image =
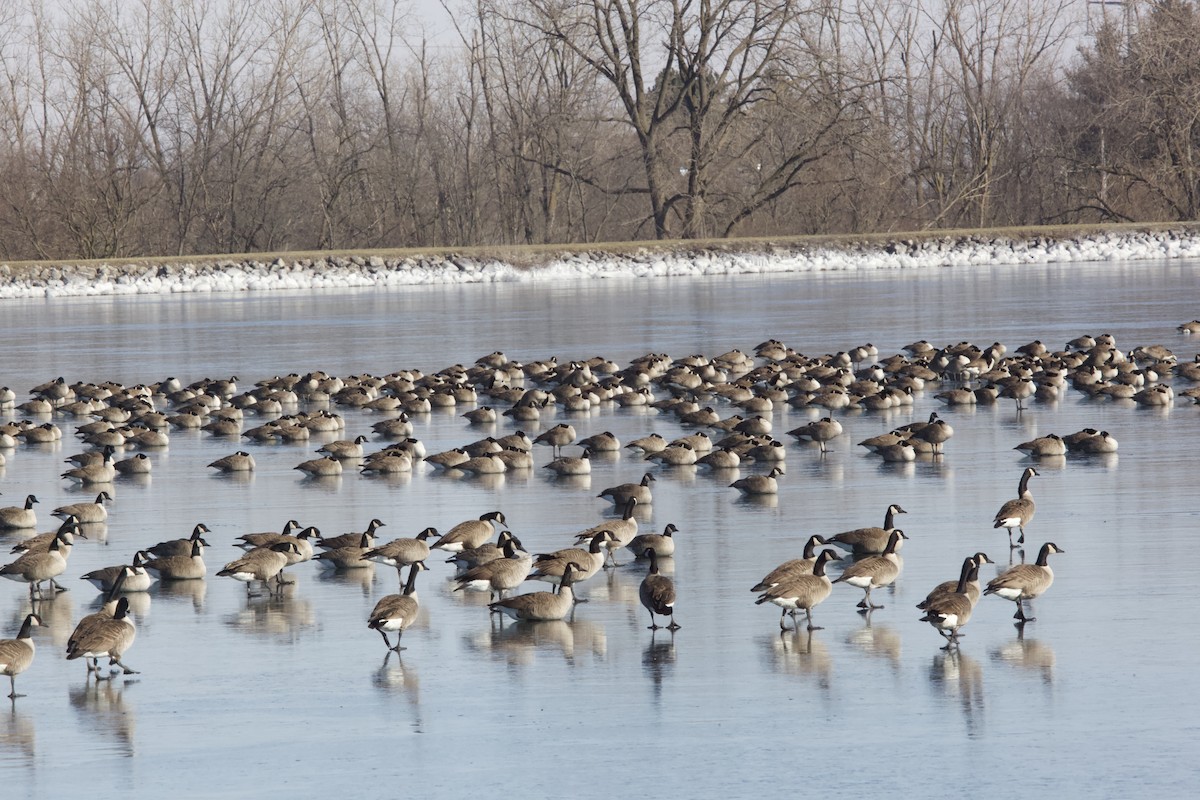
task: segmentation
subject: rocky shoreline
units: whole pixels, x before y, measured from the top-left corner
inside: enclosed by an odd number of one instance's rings
[[[763,242],[733,242],[701,248],[687,245],[633,247],[628,250],[527,250],[498,248],[494,254],[353,255],[260,259],[139,260],[126,262],[0,265],[0,299],[349,288],[360,287],[390,288],[412,285],[659,277],[946,267],[1035,263],[1200,258],[1200,232],[1184,228],[1100,230],[1069,236],[1037,235],[1023,238],[998,235],[933,236],[799,244]]]

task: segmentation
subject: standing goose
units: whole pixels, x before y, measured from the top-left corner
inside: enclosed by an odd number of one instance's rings
[[[374,547],[377,529],[387,525],[377,518],[373,518],[369,523],[367,529],[361,532],[356,531],[344,533],[336,536],[323,538],[318,542],[318,546],[325,550],[333,550],[345,547],[364,547],[368,549]]]
[[[66,571],[67,562],[62,548],[67,544],[66,534],[58,532],[46,551],[26,553],[16,560],[0,568],[0,576],[16,581],[30,583],[30,600],[42,597],[41,586],[43,582],[49,581],[53,594],[67,590],[53,579]]]
[[[419,612],[419,600],[415,588],[417,572],[426,568],[423,562],[418,561],[411,565],[409,575],[402,593],[384,596],[377,603],[369,616],[368,627],[379,632],[389,650],[399,652],[405,649],[401,644],[402,633],[413,624]],[[397,631],[397,642],[393,647],[387,635],[389,631]]]
[[[830,544],[823,537],[813,534],[804,544],[802,559],[793,559],[782,563],[766,575],[761,581],[751,588],[751,592],[767,592],[773,587],[795,576],[812,574],[816,559],[815,548],[820,545]]]
[[[561,448],[574,442],[576,438],[576,429],[571,425],[564,422],[559,424],[533,438],[534,444],[547,444],[552,446],[552,452],[556,458],[561,455]]]
[[[102,462],[79,467],[62,473],[60,477],[73,481],[78,484],[85,485],[111,483],[116,476],[116,470],[113,459],[113,451],[111,447],[106,449]]]
[[[363,555],[364,559],[400,570],[417,562],[423,562],[429,557],[431,549],[427,540],[438,535],[436,528],[427,527],[414,538],[398,538],[369,550]]]
[[[1018,497],[1005,502],[995,516],[993,528],[1004,528],[1008,530],[1011,548],[1015,548],[1025,541],[1024,525],[1028,524],[1033,518],[1035,511],[1035,504],[1031,493],[1028,487],[1029,479],[1040,474],[1032,467],[1026,467],[1022,474],[1019,484]],[[1015,527],[1020,530],[1020,536],[1015,545],[1012,540],[1012,531]]]
[[[68,654],[76,647],[78,642],[90,635],[92,631],[102,624],[111,621],[114,617],[119,600],[117,595],[125,590],[125,583],[132,573],[132,569],[128,567],[119,567],[115,579],[107,589],[104,601],[99,610],[83,617],[79,620],[67,641],[67,650]],[[98,656],[88,656],[85,660],[88,674],[98,670]]]
[[[202,557],[203,548],[202,539],[198,538],[191,542],[189,555],[170,555],[149,559],[144,564],[145,569],[158,580],[195,580],[204,578],[206,574],[206,566]]]
[[[843,433],[843,428],[840,422],[828,416],[792,430],[787,433],[794,436],[800,441],[817,443],[820,447],[820,452],[824,454],[828,450],[825,444]]]
[[[650,630],[656,630],[660,627],[655,623],[655,615],[670,617],[670,622],[666,627],[673,632],[681,627],[674,619],[674,606],[676,599],[676,593],[673,581],[669,577],[659,574],[658,557],[654,548],[646,548],[642,555],[650,561],[649,572],[639,586],[639,599],[650,615]]]
[[[892,504],[887,507],[883,527],[867,527],[839,533],[827,538],[824,543],[846,549],[856,556],[882,554],[887,546],[892,532],[895,528],[894,521],[895,515],[907,512],[897,504]],[[902,540],[897,546],[897,551],[903,544]]]
[[[372,534],[365,532],[359,535],[358,544],[343,544],[337,547],[330,547],[313,556],[314,560],[330,565],[336,570],[367,568],[371,566],[371,562],[365,559],[365,554],[373,548],[374,538]],[[326,547],[325,542],[321,542],[320,547]],[[335,538],[341,540],[341,536]]]
[[[30,612],[25,618],[15,639],[0,640],[0,674],[7,675],[10,679],[10,693],[8,697],[13,700],[24,695],[17,694],[15,690],[15,676],[26,670],[32,663],[35,653],[35,645],[31,637],[32,628],[43,624],[40,617]]]
[[[472,568],[458,577],[454,591],[470,590],[491,592],[493,601],[502,599],[505,591],[516,588],[528,577],[532,566],[532,556],[522,549],[519,541],[514,537],[509,537],[504,544],[504,557]]]
[[[488,542],[476,548],[470,548],[456,553],[444,561],[455,565],[457,575],[480,565],[504,557],[503,548],[505,541],[512,535],[510,531],[501,530],[495,543]]]
[[[24,505],[0,508],[0,530],[5,530],[35,528],[37,526],[36,515],[32,505],[39,502],[35,495],[30,494],[26,498]]]
[[[571,612],[576,600],[574,594],[573,585],[579,573],[578,564],[568,561],[564,566],[560,581],[560,587],[558,593],[542,591],[524,594],[489,604],[490,611],[499,613],[512,619],[520,621],[551,621],[562,620]]]
[[[624,507],[629,498],[635,498],[638,505],[649,505],[653,499],[650,489],[650,484],[656,481],[653,473],[643,474],[641,483],[623,483],[619,486],[610,486],[595,497],[602,498],[609,498],[614,506]]]
[[[646,558],[645,553],[648,549],[653,550],[658,557],[668,557],[673,556],[675,549],[675,541],[672,535],[679,530],[673,523],[668,523],[661,534],[657,533],[646,533],[635,536],[625,547],[635,553],[637,558]]]
[[[289,555],[299,550],[294,542],[287,541],[276,543],[267,547],[256,548],[248,552],[242,557],[226,564],[224,568],[217,572],[217,576],[227,576],[246,583],[247,594],[250,593],[252,581],[260,581],[269,594],[281,593],[283,589],[282,570],[288,565]],[[269,584],[273,580],[275,584],[274,590]]]
[[[430,548],[439,549],[452,553],[457,553],[465,550],[479,547],[492,538],[497,534],[497,524],[508,526],[502,511],[493,511],[481,515],[478,519],[465,521],[454,526],[438,539]]]
[[[280,532],[271,531],[245,534],[238,537],[232,545],[248,551],[257,547],[267,546],[286,539],[296,538],[293,533],[300,525],[296,519],[288,519]],[[314,528],[309,528],[314,532],[319,536],[319,531]]]
[[[921,621],[929,622],[947,641],[942,649],[949,650],[957,646],[960,635],[958,630],[970,620],[975,603],[967,592],[971,581],[977,582],[980,565],[972,557],[964,560],[959,578],[952,591],[938,591],[943,588],[940,584],[918,607],[926,611]]]
[[[765,475],[751,475],[737,480],[730,484],[730,488],[736,488],[744,495],[750,496],[755,495],[774,495],[778,493],[778,487],[777,476],[784,474],[784,470],[779,467],[773,467],[770,472]]]
[[[959,582],[957,580],[940,583],[916,607],[924,611],[932,605],[939,596],[959,592]],[[981,588],[978,577],[978,570],[971,572],[965,588],[965,592],[973,605],[977,603],[981,595]],[[963,570],[968,572],[968,562],[979,567],[987,563],[993,563],[985,553],[979,552],[964,560]]]
[[[203,553],[203,548],[209,546],[207,541],[202,538],[202,534],[211,532],[204,523],[198,523],[194,527],[190,537],[182,539],[169,540],[158,543],[146,549],[148,553],[160,558],[166,558],[174,556],[181,556],[190,557],[193,553],[194,547],[197,543]]]
[[[812,573],[794,575],[769,588],[756,600],[756,604],[773,603],[782,609],[779,623],[781,632],[786,630],[784,617],[791,615],[793,623],[793,629],[797,629],[795,613],[799,608],[805,610],[808,630],[812,631],[822,629],[812,624],[811,609],[831,595],[832,585],[825,571],[828,562],[838,557],[835,550],[823,550],[814,563]]]
[[[133,643],[136,636],[136,629],[129,615],[129,598],[122,596],[118,601],[111,619],[99,622],[68,646],[67,661],[83,657],[95,660],[104,656],[110,657],[109,664],[119,666],[126,675],[138,673],[122,663],[121,658]]]
[[[535,555],[535,562],[528,578],[555,584],[560,584],[568,564],[573,564],[575,570],[573,578],[576,583],[581,582],[593,576],[604,564],[606,556],[602,551],[611,536],[610,531],[602,530],[593,535],[587,550],[579,548],[566,548],[547,554]]]
[[[21,541],[12,547],[10,553],[31,553],[44,552],[48,550],[57,537],[61,536],[62,540],[59,546],[62,558],[68,558],[73,548],[75,535],[86,538],[76,518],[68,518],[54,531],[42,533]]]
[[[896,551],[904,534],[897,529],[891,532],[887,546],[881,555],[866,557],[849,565],[833,583],[844,582],[864,590],[866,596],[856,605],[866,612],[884,606],[871,604],[870,595],[872,589],[884,587],[893,583],[899,575],[900,569],[899,561]]]
[[[946,421],[938,418],[935,412],[931,420],[919,430],[913,433],[913,438],[921,440],[931,445],[933,455],[942,455],[942,444],[953,436],[954,430]]]
[[[621,519],[608,521],[575,534],[577,544],[592,540],[596,533],[605,531],[610,535],[605,545],[608,549],[608,562],[615,566],[619,566],[615,560],[615,553],[618,549],[627,545],[638,535],[638,522],[633,515],[634,510],[638,504],[637,499],[631,497],[626,501]],[[578,580],[584,579],[577,576]]]
[[[65,521],[74,516],[81,523],[93,523],[106,522],[108,513],[105,503],[114,500],[107,491],[100,491],[93,503],[77,503],[58,507],[53,510],[52,516]]]
[[[1066,553],[1053,543],[1047,542],[1041,548],[1035,564],[1023,564],[1015,565],[991,580],[984,591],[985,595],[993,594],[1016,603],[1017,610],[1013,617],[1022,624],[1036,619],[1024,615],[1023,601],[1037,598],[1048,589],[1054,580],[1054,574],[1048,563],[1048,555],[1053,554]]]

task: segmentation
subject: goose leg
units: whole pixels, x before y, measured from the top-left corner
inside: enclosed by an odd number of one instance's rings
[[[784,621],[788,614],[788,609],[781,609],[781,615],[779,620],[779,624],[781,633],[787,630]],[[794,617],[793,622],[794,624]]]
[[[51,589],[56,593],[68,591],[68,588],[60,585],[52,578],[48,581],[51,585]]]
[[[1017,541],[1019,545],[1025,543],[1025,536],[1023,526],[1019,526],[1020,535]],[[1011,533],[1010,536],[1011,539]]]
[[[16,693],[15,688],[15,676],[10,674],[10,694],[7,696],[14,701],[16,698],[25,696],[25,695]]]
[[[658,630],[660,626],[657,626],[654,619],[654,615],[653,611],[649,611],[650,620],[651,624],[647,629],[654,630]]]
[[[398,653],[408,648],[401,646],[401,639],[403,631],[402,630],[397,632],[397,642],[395,646],[390,649]]]
[[[125,675],[140,674],[138,671],[133,670],[121,662],[121,660],[115,656],[110,658],[110,662],[109,666],[115,665],[120,667]]]
[[[666,627],[673,632],[681,628],[681,626],[675,621],[672,612],[670,624]]]
[[[386,632],[381,628],[378,629],[378,631],[382,637],[385,642],[385,646],[391,651],[392,647],[389,639]]]
[[[824,629],[822,627],[813,625],[811,615],[811,609],[806,609],[807,627],[808,631],[820,630]]]

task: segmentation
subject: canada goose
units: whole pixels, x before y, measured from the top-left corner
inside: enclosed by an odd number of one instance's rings
[[[100,657],[106,656],[110,658],[109,664],[119,666],[126,675],[138,673],[122,663],[121,658],[133,643],[136,636],[136,629],[132,620],[129,616],[129,597],[122,596],[118,600],[112,618],[107,620],[101,620],[68,643],[67,660],[82,658],[92,659],[94,664]]]
[[[826,538],[824,543],[849,550],[854,556],[882,554],[888,545],[892,531],[895,527],[894,523],[896,514],[908,513],[897,504],[892,504],[887,507],[882,527],[868,527],[842,532]],[[896,545],[897,550],[903,546],[903,540]]]
[[[1118,441],[1107,431],[1101,431],[1095,435],[1081,440],[1077,443],[1076,451],[1087,454],[1100,454],[1115,453],[1118,448]]]
[[[575,534],[577,544],[581,544],[586,541],[590,541],[595,534],[601,531],[607,531],[610,536],[606,544],[609,550],[608,561],[614,566],[619,566],[615,560],[615,552],[629,543],[638,535],[638,520],[632,515],[638,503],[637,499],[631,497],[626,501],[621,519],[607,521]]]
[[[398,418],[379,421],[372,425],[372,431],[386,438],[402,438],[410,436],[413,432],[413,425],[406,413],[402,413]]]
[[[497,534],[497,524],[508,526],[504,516],[499,510],[482,514],[478,519],[465,521],[454,526],[438,539],[430,548],[454,553],[467,549],[478,548]]]
[[[795,613],[798,609],[804,609],[806,613],[808,631],[820,630],[821,628],[813,625],[811,615],[812,609],[831,594],[832,584],[825,571],[828,562],[837,558],[836,550],[823,550],[815,560],[811,574],[802,574],[794,575],[768,589],[756,600],[756,604],[773,603],[782,609],[779,623],[781,632],[786,630],[784,617],[791,615],[793,623],[793,629],[797,629]]]
[[[63,557],[68,559],[74,544],[74,536],[78,535],[83,538],[88,538],[83,532],[76,518],[69,517],[54,531],[41,533],[16,543],[11,549],[10,553],[28,553],[45,552],[50,549],[52,543],[59,539],[58,546]]]
[[[494,408],[485,405],[461,415],[473,424],[485,424],[494,423],[498,420],[498,415]]]
[[[201,547],[201,553],[204,547],[209,546],[208,542],[202,538],[202,534],[211,532],[204,523],[199,523],[194,526],[192,533],[188,538],[164,541],[144,549],[149,553],[157,557],[184,556],[191,557],[194,544],[198,543]]]
[[[105,591],[105,597],[101,607],[97,612],[81,617],[67,641],[67,652],[71,652],[79,640],[89,635],[96,627],[113,619],[118,603],[118,594],[125,591],[125,582],[132,574],[132,568],[125,566],[118,567],[114,579]],[[86,660],[88,673],[98,670],[98,657],[90,657]]]
[[[627,548],[634,552],[639,559],[644,558],[647,550],[652,550],[660,557],[668,557],[673,555],[675,551],[675,541],[672,535],[679,530],[674,524],[668,523],[661,534],[657,533],[651,533],[639,534],[626,544]]]
[[[0,508],[0,530],[33,528],[37,526],[36,514],[32,506],[39,501],[36,496],[31,494],[26,497],[24,505]]]
[[[503,546],[504,558],[496,559],[470,569],[458,576],[454,592],[469,589],[473,591],[490,591],[493,601],[502,599],[505,591],[516,588],[528,577],[532,566],[532,556],[520,548],[520,542],[514,537],[509,537]]]
[[[1030,378],[1011,378],[1001,382],[1000,396],[1015,399],[1016,409],[1019,412],[1024,410],[1023,401],[1031,396],[1036,392],[1037,386]]]
[[[697,465],[703,465],[715,470],[737,469],[742,464],[742,459],[736,450],[729,447],[721,447],[696,460]]]
[[[920,619],[931,624],[947,640],[943,650],[949,650],[958,645],[959,629],[969,621],[975,604],[968,593],[968,588],[972,580],[977,581],[980,565],[971,557],[964,561],[959,578],[951,591],[938,591],[942,586],[934,590],[920,606],[927,612]]]
[[[542,591],[529,593],[505,599],[489,604],[489,610],[519,621],[549,621],[562,620],[570,613],[576,601],[573,585],[579,578],[581,571],[575,562],[565,562],[559,582],[560,586],[558,593]]]
[[[1183,323],[1177,327],[1177,331],[1187,334],[1193,334],[1200,333],[1200,320],[1195,320]]]
[[[233,542],[233,546],[241,548],[248,551],[257,547],[266,546],[281,541],[286,537],[292,537],[295,530],[301,527],[298,521],[294,519],[288,519],[280,531],[270,531],[245,534],[240,536]],[[314,532],[319,536],[319,531],[314,528],[309,528]]]
[[[457,448],[428,455],[424,460],[436,468],[442,470],[446,470],[454,468],[470,459],[471,457],[464,448]]]
[[[417,572],[428,568],[419,560],[410,566],[409,576],[401,594],[388,595],[381,598],[376,604],[369,617],[368,624],[369,628],[379,631],[389,650],[397,652],[406,649],[401,644],[402,633],[413,624],[419,612],[419,600],[415,588]],[[388,631],[396,631],[397,641],[393,647],[387,635]]]
[[[138,551],[134,556],[132,564],[111,566],[91,571],[81,576],[82,580],[89,581],[98,590],[104,592],[111,592],[118,584],[120,592],[140,592],[149,590],[152,581],[152,577],[144,566],[146,560],[144,551]]]
[[[1048,435],[1024,442],[1012,448],[1024,452],[1031,458],[1061,456],[1067,452],[1067,447],[1062,437],[1055,434]]]
[[[668,443],[666,439],[659,434],[652,433],[647,436],[636,439],[625,445],[626,449],[640,450],[643,454],[647,455],[660,451],[666,447]]]
[[[778,493],[778,486],[777,477],[785,472],[779,467],[773,467],[767,475],[751,475],[737,480],[730,484],[730,488],[735,488],[745,495],[774,495]]]
[[[283,592],[282,570],[289,564],[289,554],[297,554],[299,550],[295,542],[283,541],[264,547],[259,547],[247,552],[244,556],[229,563],[217,572],[218,576],[232,577],[236,580],[245,582],[249,596],[253,580],[261,582],[268,593]],[[275,590],[269,585],[273,579],[275,584]]]
[[[87,485],[107,483],[111,483],[116,475],[111,448],[106,448],[103,460],[97,464],[91,464],[66,471],[60,477],[70,480],[80,485]]]
[[[204,545],[202,539],[198,538],[190,542],[190,549],[187,555],[168,555],[150,559],[144,562],[144,567],[149,573],[159,580],[196,580],[204,578],[206,574],[206,566],[202,557]]]
[[[1014,549],[1025,541],[1024,525],[1028,524],[1034,516],[1036,510],[1033,498],[1028,486],[1029,479],[1039,474],[1033,467],[1026,467],[1022,474],[1019,484],[1018,497],[1005,502],[995,516],[993,528],[1004,528],[1008,530],[1010,545]],[[1012,540],[1012,528],[1020,529],[1020,536],[1015,545]]]
[[[16,581],[30,583],[30,599],[42,597],[41,584],[46,581],[50,581],[52,593],[67,591],[53,579],[65,572],[67,564],[66,558],[61,549],[66,543],[66,534],[58,532],[46,551],[26,553],[14,561],[0,568],[0,576]]]
[[[528,579],[542,581],[558,585],[562,580],[565,569],[569,563],[575,566],[574,582],[581,582],[593,576],[604,564],[606,556],[602,551],[612,536],[608,530],[597,531],[592,537],[589,546],[586,550],[579,548],[566,548],[547,554],[537,554]]]
[[[508,469],[507,463],[495,452],[470,458],[466,461],[456,465],[453,469],[473,475],[493,475],[506,473]],[[546,465],[550,468],[554,465]]]
[[[377,529],[387,525],[377,518],[373,518],[369,523],[365,531],[353,531],[330,537],[321,538],[317,544],[323,549],[330,550],[345,547],[352,547],[363,546],[369,549],[374,547]],[[365,536],[368,542],[366,545],[361,545]]]
[[[593,435],[579,441],[578,444],[594,453],[605,452],[617,452],[622,448],[619,439],[609,431],[605,431],[600,433]]]
[[[821,453],[827,453],[826,443],[841,435],[843,431],[841,423],[828,416],[792,430],[787,433],[795,437],[800,441],[819,443]]]
[[[547,444],[552,446],[552,452],[556,457],[561,455],[561,448],[574,442],[576,438],[576,429],[571,425],[564,422],[559,424],[533,438],[534,444]]]
[[[666,466],[685,466],[695,464],[699,457],[695,449],[688,441],[677,444],[673,443],[658,451],[646,453],[644,460],[656,461]]]
[[[363,444],[369,440],[363,434],[352,440],[339,440],[328,443],[319,448],[315,452],[325,454],[336,459],[343,460],[361,458],[364,454]]]
[[[18,435],[25,440],[27,444],[43,444],[57,442],[62,439],[62,430],[52,423],[46,422],[41,425],[23,429]]]
[[[502,461],[508,470],[518,470],[533,469],[535,465],[532,453],[526,450],[510,446],[501,451],[494,454],[494,457]]]
[[[764,592],[792,577],[799,575],[811,574],[816,560],[815,547],[829,543],[823,537],[813,534],[805,543],[801,559],[794,559],[784,562],[775,568],[750,590],[754,592]]]
[[[438,531],[432,527],[427,527],[414,538],[397,538],[385,544],[372,548],[362,555],[364,559],[400,570],[419,561],[423,562],[429,557],[431,550],[428,539],[438,536]]]
[[[326,539],[318,544],[325,550],[314,555],[313,559],[332,566],[336,570],[354,569],[365,568],[371,566],[371,562],[365,559],[365,554],[374,547],[374,537],[372,533],[365,532],[359,535],[359,539],[357,544],[344,543],[338,546],[326,548]],[[344,535],[333,538],[343,540]]]
[[[880,456],[885,463],[907,463],[915,461],[917,456],[917,449],[911,441],[905,440],[895,444],[883,446],[876,449],[876,454]]]
[[[233,544],[248,552],[259,547],[269,547],[280,542],[290,542],[296,545],[295,550],[287,552],[288,561],[287,566],[311,560],[314,556],[313,539],[320,540],[320,530],[314,526],[309,526],[294,534],[290,533],[299,525],[293,520],[289,520],[285,525],[284,530],[278,533],[269,532],[246,534],[240,537],[240,541]]]
[[[783,442],[776,440],[771,440],[752,447],[742,453],[749,460],[767,463],[783,463],[786,458],[786,447]],[[708,455],[716,455],[715,451]]]
[[[1063,440],[1068,450],[1074,452],[1082,452],[1082,443],[1098,435],[1099,431],[1093,428],[1086,428],[1065,436],[1064,435]]]
[[[674,606],[676,599],[676,591],[673,581],[669,577],[659,574],[658,556],[654,548],[646,548],[641,555],[650,561],[649,572],[643,579],[639,587],[639,599],[650,615],[650,630],[656,630],[660,627],[655,623],[655,615],[670,617],[670,622],[666,627],[673,632],[681,627],[674,619]]]
[[[619,486],[610,486],[595,497],[602,498],[607,498],[611,500],[613,505],[623,507],[630,498],[635,498],[638,505],[649,505],[653,500],[653,496],[650,492],[650,484],[656,481],[653,473],[643,474],[641,483],[623,483]]]
[[[591,451],[585,448],[581,456],[577,457],[562,456],[545,465],[544,468],[551,470],[558,476],[574,476],[589,475],[591,471]]]
[[[51,515],[65,521],[73,517],[81,523],[94,523],[106,521],[108,514],[105,502],[111,502],[114,498],[106,491],[101,491],[93,503],[78,503],[62,506],[54,509]]]
[[[1047,542],[1041,547],[1035,564],[1021,564],[1013,566],[988,582],[983,594],[993,594],[1016,603],[1017,610],[1013,617],[1018,620],[1020,625],[1036,619],[1032,617],[1026,617],[1022,603],[1040,596],[1050,587],[1054,579],[1054,574],[1048,563],[1048,555],[1066,552],[1051,542]]]
[[[26,670],[31,664],[34,658],[36,650],[35,645],[31,637],[32,628],[43,624],[41,618],[36,614],[30,613],[25,618],[15,639],[0,640],[0,674],[7,675],[10,679],[10,693],[8,697],[14,700],[25,695],[17,694],[15,690],[15,676]]]
[[[321,458],[305,461],[293,468],[295,469],[304,472],[311,477],[327,477],[340,476],[343,472],[343,467],[341,461],[331,456],[326,456]]]
[[[496,543],[487,542],[476,548],[469,548],[456,553],[444,561],[455,565],[456,574],[460,574],[476,566],[504,557],[503,547],[508,538],[512,536],[511,532],[503,530],[499,532]]]
[[[254,469],[254,457],[244,450],[239,451],[217,459],[208,465],[212,468],[223,473],[251,473]]]
[[[959,591],[957,580],[942,582],[936,586],[916,608],[926,610],[929,606],[938,596]],[[978,569],[968,577],[968,582],[964,590],[973,605],[978,602],[981,593],[981,589],[978,578]],[[995,563],[984,553],[978,552],[964,560],[964,570],[969,562],[980,567],[987,563]]]
[[[934,455],[942,454],[942,444],[953,436],[954,430],[946,421],[936,417],[918,431],[914,432],[912,438],[919,439],[932,445],[932,451]]]
[[[857,604],[864,612],[884,606],[871,604],[870,595],[872,589],[887,586],[894,582],[900,571],[899,560],[895,553],[903,536],[903,532],[898,529],[891,531],[887,547],[880,556],[869,556],[858,561],[851,563],[833,583],[845,582],[864,590],[866,596]]]
[[[123,475],[139,475],[150,474],[152,467],[152,462],[146,454],[139,453],[131,457],[115,462],[113,466],[116,472]]]

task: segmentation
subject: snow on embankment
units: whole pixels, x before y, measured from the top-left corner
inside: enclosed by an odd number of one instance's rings
[[[492,258],[432,255],[397,258],[347,256],[262,262],[251,259],[153,265],[115,262],[101,265],[8,267],[0,264],[0,299],[206,292],[226,292],[475,283],[801,272],[904,269],[982,265],[1144,260],[1171,258],[1200,258],[1200,233],[1175,231],[1097,232],[1068,239],[983,237],[945,238],[840,247],[762,247],[754,251],[715,250],[679,251],[646,249],[627,253],[587,252],[559,254],[534,267],[517,266]]]

